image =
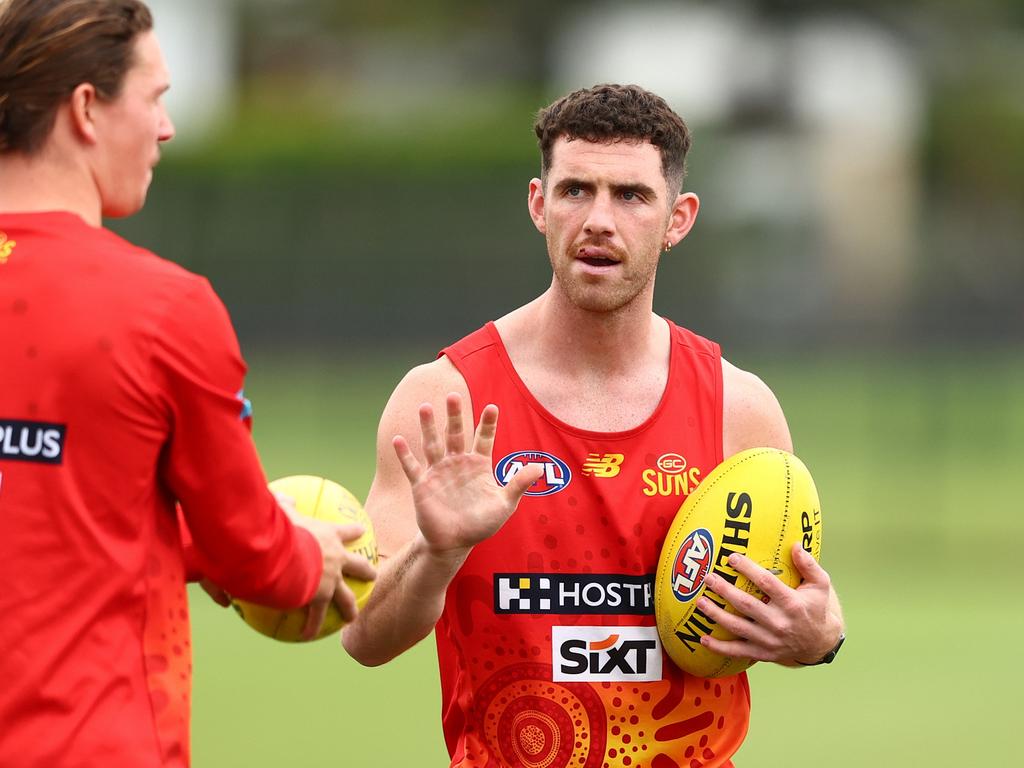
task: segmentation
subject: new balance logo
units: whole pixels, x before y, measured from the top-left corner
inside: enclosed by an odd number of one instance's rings
[[[624,454],[612,453],[602,454],[592,453],[588,456],[582,467],[582,474],[585,476],[590,476],[598,478],[612,478],[619,474],[624,458]]]

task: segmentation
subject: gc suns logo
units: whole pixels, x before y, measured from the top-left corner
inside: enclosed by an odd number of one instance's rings
[[[687,602],[694,598],[700,591],[713,562],[714,548],[713,538],[707,529],[700,528],[691,532],[681,544],[674,561],[672,573],[672,592],[680,602]]]
[[[567,463],[551,454],[538,451],[518,451],[507,455],[498,462],[494,470],[495,478],[504,487],[516,473],[530,464],[541,464],[544,468],[544,473],[524,494],[528,496],[547,496],[559,492],[569,485],[572,477],[571,471]]]

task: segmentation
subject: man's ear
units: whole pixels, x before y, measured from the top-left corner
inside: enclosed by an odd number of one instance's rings
[[[89,144],[95,144],[98,140],[98,133],[94,118],[94,112],[98,105],[98,95],[94,86],[89,83],[80,83],[74,90],[70,96],[69,107],[71,125],[76,137]]]
[[[528,206],[531,218],[536,227],[541,234],[546,234],[546,225],[544,217],[544,209],[545,197],[542,179],[535,178],[530,181],[529,189]]]
[[[699,208],[699,199],[694,193],[688,192],[679,195],[676,199],[670,214],[669,226],[666,235],[666,246],[672,247],[685,238],[694,225]]]

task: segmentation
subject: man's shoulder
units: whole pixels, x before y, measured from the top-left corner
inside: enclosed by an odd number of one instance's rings
[[[122,280],[127,281],[132,280],[138,282],[137,288],[143,289],[150,283],[154,289],[160,286],[187,291],[198,289],[209,284],[205,278],[170,260],[159,255],[148,249],[132,243],[111,230],[103,229],[92,244],[93,253],[100,258],[116,264]]]
[[[670,333],[673,343],[683,346],[699,354],[716,357],[720,357],[721,353],[719,344],[708,338],[674,322],[668,318],[664,318],[670,329]]]
[[[438,355],[438,359],[447,358],[452,361],[461,361],[496,345],[499,337],[494,329],[494,323],[488,323],[454,342],[442,348]]]
[[[91,246],[92,252],[82,254],[87,261],[86,269],[98,270],[97,279],[93,281],[92,301],[105,303],[109,311],[116,311],[124,328],[157,339],[161,345],[173,345],[175,339],[190,345],[222,344],[223,339],[233,337],[226,309],[206,278],[145,248],[136,245],[108,230],[102,230]]]
[[[723,423],[724,455],[728,456],[746,448],[768,446],[792,451],[792,443],[785,417],[776,395],[759,376],[736,366],[722,358],[723,391]]]
[[[423,401],[429,401],[438,395],[444,396],[449,392],[467,392],[466,383],[461,373],[446,355],[442,355],[434,360],[414,367],[407,372],[396,388],[395,393],[414,398],[419,398]]]

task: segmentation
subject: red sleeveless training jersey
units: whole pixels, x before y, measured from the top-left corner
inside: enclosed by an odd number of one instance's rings
[[[546,474],[528,490],[515,513],[495,536],[475,547],[449,587],[436,634],[442,687],[444,733],[453,766],[547,768],[688,768],[729,766],[747,731],[750,705],[746,674],[709,681],[679,671],[662,651],[653,611],[652,589],[661,545],[678,507],[722,457],[722,378],[719,346],[669,322],[671,337],[670,370],[666,391],[652,417],[630,431],[605,433],[576,429],[553,416],[533,397],[515,371],[493,322],[442,351],[468,382],[476,423],[488,402],[500,406],[500,418],[493,455],[495,478],[503,483],[527,463],[543,463]]]

